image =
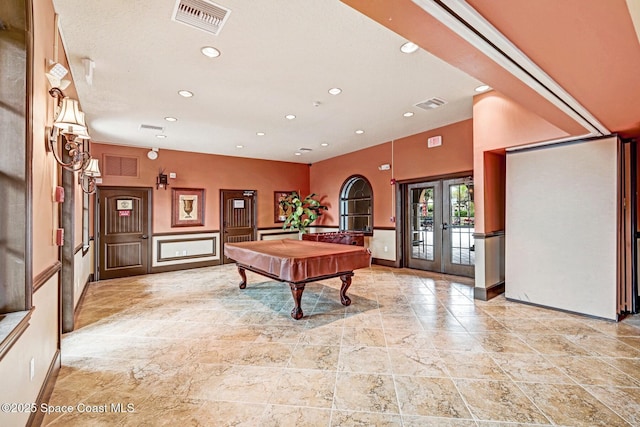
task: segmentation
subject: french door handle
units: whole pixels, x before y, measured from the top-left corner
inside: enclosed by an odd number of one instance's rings
[[[148,239],[148,236],[145,234],[144,233],[141,237],[141,239]]]
[[[443,223],[441,227],[443,231],[448,229],[448,225],[445,221],[445,223]]]

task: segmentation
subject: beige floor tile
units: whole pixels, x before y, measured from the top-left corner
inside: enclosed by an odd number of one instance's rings
[[[454,378],[483,379],[487,379],[504,380],[509,379],[507,375],[489,354],[479,353],[472,356],[471,358],[467,352],[438,351],[438,353],[446,368],[450,376]]]
[[[192,399],[209,400],[219,400],[256,403],[266,403],[276,388],[284,369],[278,368],[244,366],[207,365],[202,367],[200,377],[191,379],[187,396]]]
[[[592,386],[586,386],[585,388],[589,393],[602,402],[612,410],[623,418],[632,425],[636,426],[640,425],[640,388]]]
[[[295,349],[287,366],[290,368],[327,370],[335,372],[337,370],[340,351],[340,346],[329,346],[298,344]]]
[[[354,373],[347,372],[338,372],[334,400],[334,409],[345,411],[360,411],[382,413],[389,413],[398,414],[398,401],[395,390],[393,379],[391,375]]]
[[[608,427],[629,426],[629,424],[582,388],[576,385],[563,385],[531,383],[521,383],[520,387],[545,414],[556,424],[576,426],[604,426]]]
[[[339,411],[335,410],[332,412],[331,423],[331,427],[356,427],[365,426],[388,427],[395,427],[403,425],[400,415],[381,413],[360,412],[348,411]]]
[[[535,350],[525,343],[518,335],[510,333],[490,332],[484,333],[472,333],[472,336],[479,341],[484,350],[488,352],[503,353],[523,353],[528,354],[535,353]]]
[[[444,363],[436,351],[427,349],[401,348],[389,348],[389,355],[393,372],[396,375],[408,376],[449,377]]]
[[[616,368],[624,373],[629,376],[640,382],[640,359],[636,358],[602,358],[600,359]]]
[[[594,357],[572,356],[548,356],[547,359],[568,376],[580,385],[608,385],[636,387],[640,386],[640,382],[621,371],[600,358]]]
[[[429,337],[436,349],[441,350],[476,352],[485,352],[485,350],[477,339],[469,333],[465,332],[430,331],[429,331]]]
[[[201,406],[190,417],[194,421],[191,425],[200,426],[225,426],[254,427],[259,425],[268,405],[264,404],[258,404],[221,401],[203,401]],[[188,419],[168,418],[173,422],[169,425],[176,426],[189,425]]]
[[[431,378],[414,376],[410,377],[402,376],[395,376],[396,387],[398,391],[398,397],[400,404],[400,409],[403,416],[408,415],[414,415],[453,418],[472,418],[456,387],[452,380],[447,378]]]
[[[435,349],[429,333],[421,331],[416,331],[408,329],[394,329],[392,330],[384,330],[384,334],[387,346],[390,348],[398,347],[403,348],[412,348]]]
[[[491,356],[505,373],[514,381],[550,383],[573,383],[572,379],[566,375],[552,363],[543,356],[538,354],[520,354],[492,353]]]
[[[49,403],[74,406],[80,402],[133,403],[136,413],[48,415],[43,425],[74,426],[84,425],[155,426],[160,425],[315,426],[492,426],[549,425],[551,421],[568,426],[637,424],[640,375],[640,317],[633,316],[620,323],[598,320],[508,301],[502,295],[488,301],[474,301],[469,280],[429,272],[376,266],[358,271],[349,292],[353,304],[346,308],[339,303],[340,281],[333,279],[307,285],[302,299],[305,317],[298,322],[289,317],[293,302],[288,286],[251,273],[247,290],[238,289],[239,276],[233,264],[105,281],[89,285],[78,313],[76,331],[62,336],[62,366]]]
[[[547,355],[576,355],[587,356],[594,355],[594,353],[585,349],[584,348],[573,343],[565,337],[561,335],[553,335],[549,336],[543,335],[529,335],[525,338],[528,345],[540,353]]]
[[[566,335],[565,337],[573,343],[598,355],[612,357],[625,357],[640,358],[640,350],[637,349],[627,344],[618,338],[600,335],[596,336],[590,335]]]
[[[343,346],[358,346],[381,347],[386,347],[386,343],[384,330],[380,328],[365,328],[361,327],[355,328],[349,327],[345,327],[343,332],[342,343]]]
[[[544,424],[550,422],[540,411],[520,390],[516,384],[510,381],[498,381],[455,379],[455,383],[474,417],[480,420],[491,421],[503,421],[536,424]]]
[[[319,408],[330,408],[332,407],[336,378],[336,373],[331,371],[308,370],[294,369],[285,369],[275,390],[271,395],[269,399],[269,403],[283,405],[303,406]]]
[[[338,367],[338,371],[388,374],[392,373],[387,348],[379,347],[375,347],[359,346],[355,347],[347,346],[342,346],[340,352]]]
[[[457,418],[424,417],[422,416],[413,416],[403,415],[402,419],[403,421],[402,427],[423,427],[427,426],[432,427],[476,427],[477,425],[475,421],[471,420],[465,420]]]
[[[252,426],[269,427],[315,427],[330,426],[331,411],[327,409],[312,408],[308,407],[292,406],[269,405],[259,422]]]

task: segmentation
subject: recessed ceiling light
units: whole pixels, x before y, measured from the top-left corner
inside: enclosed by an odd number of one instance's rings
[[[330,145],[327,143],[321,143],[322,148],[323,147],[326,147]]]
[[[219,56],[221,54],[219,50],[213,47],[209,46],[206,46],[201,49],[201,53],[206,56],[210,58],[215,58]]]
[[[486,85],[481,85],[475,88],[476,93],[477,92],[483,92],[488,90],[489,88],[490,90],[490,86]]]
[[[364,130],[359,129],[354,132],[357,134],[363,134],[364,132]]]
[[[286,119],[291,120],[295,119],[296,117],[296,116],[292,114],[289,114],[285,116]]]
[[[168,137],[167,136],[162,134],[159,134],[155,136],[160,139],[164,139]]]
[[[293,153],[297,156],[299,156],[303,153],[298,152]]]
[[[265,136],[265,132],[257,132],[256,135],[259,136]]]
[[[236,148],[241,149],[245,147],[242,145],[236,145]]]
[[[174,117],[166,117],[163,119],[169,122],[176,122],[178,119]]]
[[[343,91],[339,88],[335,87],[328,90],[328,92],[332,95],[337,95],[341,93]]]
[[[410,53],[416,52],[419,48],[419,46],[414,43],[410,42],[405,42],[400,48],[401,52],[409,54]]]
[[[180,90],[178,93],[182,96],[186,98],[192,97],[194,94],[191,92],[187,90]]]
[[[415,114],[412,112],[406,112],[402,115],[405,117],[411,117]]]

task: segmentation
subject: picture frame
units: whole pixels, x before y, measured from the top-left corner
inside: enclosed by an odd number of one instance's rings
[[[289,215],[291,213],[286,210],[284,210],[280,204],[281,200],[289,196],[293,191],[274,191],[274,223],[284,223]]]
[[[172,216],[171,227],[204,226],[205,204],[205,190],[194,188],[172,188]]]

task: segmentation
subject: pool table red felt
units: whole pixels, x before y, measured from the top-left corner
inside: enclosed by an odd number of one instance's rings
[[[294,298],[295,306],[291,314],[296,320],[303,316],[300,306],[300,299],[306,283],[334,277],[340,277],[342,281],[341,296],[342,305],[350,305],[350,300],[346,295],[346,291],[350,285],[354,270],[370,266],[371,254],[368,250],[360,246],[344,245],[331,243],[287,239],[283,240],[270,240],[234,243],[225,243],[224,252],[226,256],[236,261],[242,280],[240,284],[241,289],[246,288],[246,275],[244,270],[249,270],[277,280],[289,283]]]

